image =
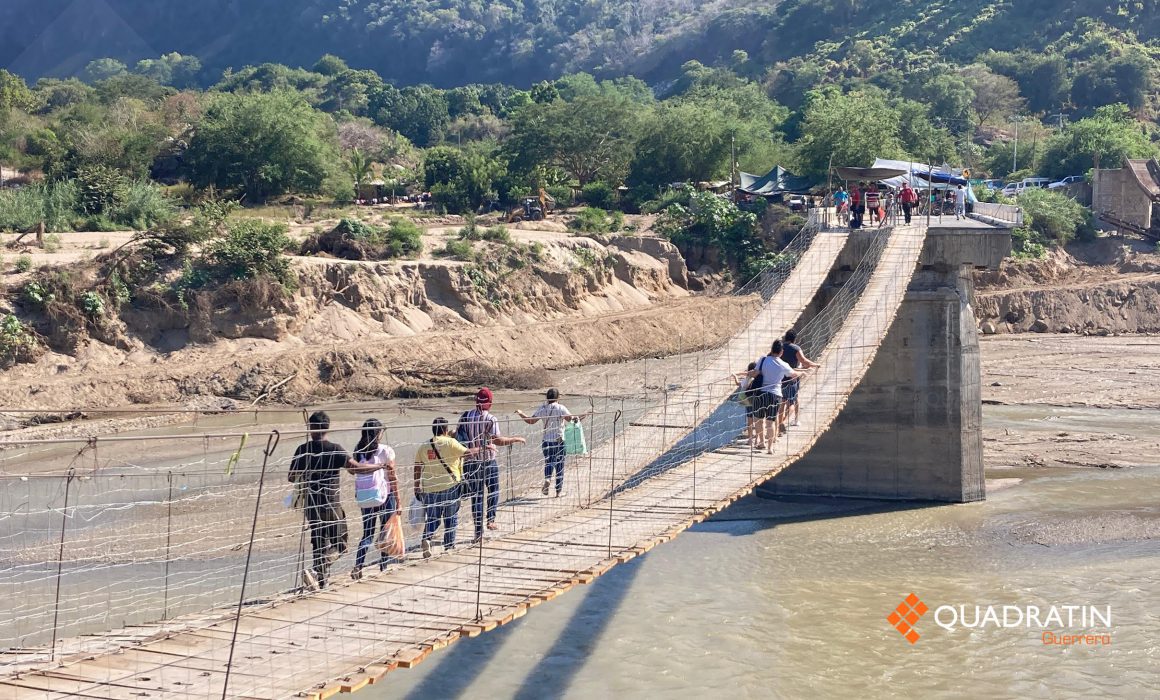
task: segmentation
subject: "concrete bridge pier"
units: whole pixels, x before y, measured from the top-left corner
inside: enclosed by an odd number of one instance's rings
[[[759,489],[759,495],[816,495],[953,502],[967,502],[985,499],[981,425],[981,382],[978,338],[972,306],[974,269],[995,269],[1011,250],[1010,230],[986,227],[972,221],[953,227],[929,229],[918,265],[900,309],[873,362],[835,423],[804,457]]]

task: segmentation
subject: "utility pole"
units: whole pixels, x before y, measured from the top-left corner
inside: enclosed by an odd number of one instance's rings
[[[736,165],[735,136],[735,132],[731,132],[731,175],[730,184],[735,196],[737,186],[736,179]]]
[[[965,162],[967,170],[971,170],[971,157],[973,141],[973,134],[971,126],[971,119],[969,109],[966,113],[965,146]]]
[[[1010,118],[1015,124],[1016,129],[1013,156],[1013,162],[1012,171],[1013,173],[1017,171],[1018,142],[1019,136],[1019,126],[1022,119],[1019,115],[1015,115]]]
[[[1062,112],[1055,115],[1050,115],[1058,119],[1058,127],[1061,132],[1064,127],[1064,120],[1066,115]]]

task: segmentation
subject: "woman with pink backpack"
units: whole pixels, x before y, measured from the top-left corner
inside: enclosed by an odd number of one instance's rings
[[[398,485],[395,470],[395,454],[390,446],[380,443],[384,433],[383,423],[376,419],[369,419],[363,424],[361,436],[348,469],[355,477],[356,500],[361,509],[363,533],[357,549],[355,565],[350,576],[356,580],[360,579],[367,551],[374,541],[376,532],[380,528],[385,536],[389,518],[399,513]],[[383,551],[379,561],[379,570],[384,570],[390,559],[387,552]]]

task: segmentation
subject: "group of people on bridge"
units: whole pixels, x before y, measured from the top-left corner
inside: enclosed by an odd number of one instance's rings
[[[327,439],[331,418],[321,410],[308,417],[308,439],[295,450],[287,477],[295,486],[294,504],[303,508],[312,552],[311,562],[303,574],[307,587],[317,590],[326,586],[331,565],[347,550],[346,516],[340,503],[340,476],[344,470],[354,476],[355,498],[361,511],[362,533],[356,549],[352,579],[361,579],[368,553],[379,537],[380,571],[404,554],[401,526],[402,494],[395,450],[384,442],[385,428],[378,419],[366,420],[353,454]],[[444,552],[455,548],[461,501],[470,499],[476,543],[482,540],[486,530],[497,530],[496,518],[500,497],[500,485],[497,447],[526,443],[525,437],[502,435],[498,418],[491,412],[494,395],[486,386],[475,393],[473,408],[462,413],[454,427],[444,416],[433,419],[430,439],[417,446],[411,471],[415,508],[421,509],[422,532],[420,546],[423,558],[432,557],[432,543],[441,526]],[[771,452],[779,436],[799,423],[799,383],[805,371],[820,366],[805,355],[792,330],[771,344],[770,352],[733,376],[738,386],[736,396],[746,409],[746,438],[751,449]],[[552,388],[533,413],[515,412],[526,424],[543,423],[541,450],[544,462],[541,495],[560,497],[564,490],[566,457],[587,451],[579,422],[591,414],[574,415],[560,402],[558,389]],[[399,543],[394,548],[382,544],[392,537]]]
[[[798,344],[795,331],[789,329],[782,339],[774,340],[768,354],[749,364],[746,371],[732,375],[738,386],[737,399],[746,409],[746,432],[747,442],[751,449],[773,452],[773,447],[779,436],[785,433],[791,410],[793,417],[787,426],[794,427],[799,426],[800,404],[799,391],[801,379],[805,371],[821,366],[806,356]]]
[[[896,208],[900,206],[905,224],[909,225],[920,201],[918,193],[905,181],[897,191],[888,187],[881,191],[877,183],[857,182],[847,191],[841,185],[831,196],[838,218],[854,229],[862,228],[867,222],[882,225],[891,217],[896,215]],[[961,184],[952,189],[948,189],[940,196],[937,190],[930,190],[930,205],[932,210],[939,205],[939,196],[943,198],[946,208],[953,209],[956,220],[966,216],[968,193]]]
[[[326,587],[331,565],[347,550],[346,515],[340,503],[340,475],[344,470],[354,476],[355,497],[362,514],[362,536],[358,543],[351,578],[360,579],[368,554],[378,535],[381,554],[378,564],[381,571],[402,554],[401,511],[402,501],[395,451],[384,442],[385,428],[377,418],[365,421],[353,455],[327,438],[331,418],[321,410],[308,417],[308,440],[295,449],[287,479],[296,485],[293,504],[303,508],[312,550],[312,562],[303,573],[307,587],[317,590]],[[445,417],[434,418],[431,438],[417,447],[413,464],[413,490],[416,507],[421,509],[422,535],[420,545],[423,558],[432,557],[432,543],[439,528],[443,528],[442,547],[447,552],[455,547],[461,500],[470,499],[475,528],[475,543],[483,539],[485,530],[497,530],[496,518],[500,493],[497,447],[525,443],[523,436],[502,436],[497,417],[491,413],[493,394],[486,386],[475,393],[475,407],[462,413],[454,429]],[[544,462],[542,496],[548,496],[554,486],[556,498],[564,492],[566,455],[586,451],[579,422],[590,414],[574,415],[560,402],[558,389],[548,389],[543,403],[530,415],[515,411],[526,424],[543,423],[541,446]],[[382,544],[391,537],[399,539],[397,549]]]

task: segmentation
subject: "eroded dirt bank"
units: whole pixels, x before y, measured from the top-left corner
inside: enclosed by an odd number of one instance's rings
[[[1090,244],[1076,245],[1050,251],[1043,260],[1025,261],[1007,260],[998,272],[979,273],[976,278],[976,316],[985,333],[1051,332],[1102,335],[1113,333],[1144,333],[1160,331],[1160,253],[1144,243],[1115,238],[1105,238]]]
[[[512,388],[541,386],[547,369],[614,362],[700,349],[730,335],[757,311],[757,298],[691,296],[684,261],[671,243],[646,237],[576,238],[561,231],[511,231],[523,247],[489,248],[486,255],[509,255],[511,250],[536,251],[535,263],[490,265],[487,256],[475,263],[430,259],[386,263],[295,257],[297,289],[289,295],[241,293],[187,309],[164,306],[123,311],[105,337],[83,337],[74,354],[48,352],[35,363],[6,370],[0,389],[0,405],[44,409],[186,403],[224,397],[243,402],[296,403],[351,398],[443,393],[456,384],[490,383]],[[428,248],[437,246],[444,231],[431,231]]]

